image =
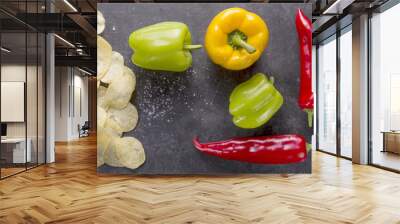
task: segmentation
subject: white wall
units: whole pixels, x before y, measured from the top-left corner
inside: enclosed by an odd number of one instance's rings
[[[56,67],[56,76],[55,107],[55,141],[67,141],[79,138],[78,125],[83,125],[88,119],[88,78],[84,76],[79,70],[69,67]]]
[[[76,74],[77,70],[75,70],[74,80],[73,85],[75,87],[70,89],[75,91],[72,92],[71,100],[72,99],[74,99],[74,102],[71,102],[71,106],[74,105],[71,109],[71,129],[70,136],[74,139],[79,137],[78,129],[78,125],[83,125],[85,121],[88,121],[88,78],[86,77],[81,76],[80,72],[79,75]]]
[[[55,141],[68,141],[68,132],[69,124],[68,126],[69,114],[69,104],[68,102],[69,98],[68,94],[69,90],[70,78],[68,74],[68,67],[56,67],[55,70],[55,128]]]
[[[5,64],[1,66],[1,81],[11,81],[26,82],[25,78],[26,74],[26,68],[28,73],[29,74],[36,73],[36,67],[30,66],[25,67],[25,63],[24,65],[12,64]],[[25,126],[26,126],[25,122],[7,122],[7,136],[10,137],[25,137]],[[36,91],[33,93],[27,93],[28,98],[29,97],[35,97],[36,99]],[[30,115],[32,114],[28,114],[28,120],[29,122],[35,120],[36,122],[36,117],[34,119]],[[6,110],[6,108],[2,108],[2,110]],[[37,115],[35,113],[34,115],[35,117]],[[30,128],[33,125],[29,125]],[[33,101],[28,99],[27,99],[29,101]]]
[[[2,65],[1,68],[1,81],[18,81],[25,82],[25,75],[26,73],[25,68],[26,70],[25,65],[11,64],[7,64],[9,65]],[[10,137],[25,137],[25,122],[10,122],[12,123],[7,123],[7,136]],[[28,70],[32,68],[28,67]],[[2,108],[3,111],[6,108]]]
[[[32,161],[35,162],[37,157],[40,163],[44,163],[45,138],[44,140],[45,131],[44,127],[45,125],[44,106],[45,94],[43,79],[45,75],[43,74],[41,66],[36,66],[21,64],[3,64],[1,67],[2,82],[24,82],[26,85],[26,107],[23,105],[20,112],[27,114],[26,120],[19,122],[7,122],[7,137],[12,138],[24,138],[25,134],[29,140],[32,153]],[[2,112],[9,112],[13,113],[13,111],[6,111],[13,108],[1,107]],[[20,90],[20,94],[24,94],[24,90]],[[2,95],[2,98],[7,96]]]

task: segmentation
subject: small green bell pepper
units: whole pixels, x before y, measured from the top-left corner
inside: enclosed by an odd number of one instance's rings
[[[131,59],[134,64],[145,69],[169,71],[178,72],[182,72],[188,69],[192,63],[192,56],[189,50],[198,48],[202,45],[191,45],[191,35],[188,27],[186,24],[178,22],[162,22],[141,28],[131,33],[129,37],[129,45],[134,52]]]
[[[257,73],[248,80],[236,86],[230,96],[229,112],[233,117],[233,121],[236,126],[247,129],[256,128],[268,122],[275,113],[279,110],[283,103],[283,98],[279,91],[274,87],[273,83],[274,81],[272,77],[268,79],[263,73]]]

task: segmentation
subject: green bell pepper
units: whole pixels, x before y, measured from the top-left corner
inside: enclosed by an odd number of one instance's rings
[[[274,81],[272,77],[269,79],[263,73],[257,73],[248,80],[236,86],[230,96],[229,112],[233,117],[233,121],[236,126],[247,129],[256,128],[268,122],[275,113],[279,110],[283,103],[283,98],[279,91],[274,87],[273,83]]]
[[[129,45],[134,52],[131,59],[134,64],[145,69],[169,71],[178,72],[182,72],[188,69],[192,63],[192,56],[189,50],[198,48],[202,45],[191,45],[191,35],[188,27],[186,24],[178,22],[162,22],[141,28],[131,33],[129,37]]]

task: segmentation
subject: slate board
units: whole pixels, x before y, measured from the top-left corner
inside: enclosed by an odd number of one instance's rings
[[[136,137],[143,143],[146,154],[146,162],[138,169],[117,168],[104,165],[98,168],[99,173],[144,174],[206,174],[271,173],[311,173],[311,153],[305,162],[289,165],[263,165],[232,161],[228,161],[201,153],[192,146],[192,138],[199,135],[201,142],[227,139],[238,136],[254,136],[297,133],[304,136],[311,143],[312,128],[307,128],[306,112],[301,111],[297,104],[299,80],[299,62],[297,32],[295,26],[295,15],[298,8],[303,9],[307,16],[311,19],[311,4],[279,3],[178,3],[99,3],[98,8],[103,14],[106,20],[106,28],[102,36],[109,41],[113,48],[124,56],[126,65],[134,70],[137,78],[137,85],[132,102],[137,106],[139,114],[139,123],[135,130],[123,135]],[[193,51],[193,67],[184,73],[155,72],[138,68],[130,62],[132,52],[128,45],[127,40],[131,32],[144,26],[164,21],[179,21],[187,24],[192,32],[192,44],[203,44],[205,32],[212,18],[219,12],[229,7],[242,7],[258,14],[266,21],[270,32],[269,43],[261,58],[250,68],[237,72],[229,71],[211,63],[204,49]],[[257,72],[267,73],[275,78],[275,85],[282,94],[285,101],[278,113],[265,125],[257,129],[251,130],[240,129],[233,124],[228,109],[229,95],[236,85],[246,80]]]

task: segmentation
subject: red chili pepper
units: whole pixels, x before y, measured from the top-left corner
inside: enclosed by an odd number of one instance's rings
[[[296,26],[298,34],[300,54],[301,73],[300,78],[300,91],[298,99],[298,103],[300,108],[307,112],[308,116],[308,124],[310,128],[312,125],[312,120],[314,104],[314,98],[312,90],[312,24],[309,18],[306,17],[301,9],[299,9],[296,16]]]
[[[303,136],[294,134],[292,135],[287,135],[265,136],[257,137],[235,138],[223,141],[204,143],[200,143],[197,137],[193,139],[193,143],[196,148],[202,152],[228,160],[234,160],[253,163],[268,164],[284,164],[302,162],[306,160],[307,156],[307,147],[306,142]]]

